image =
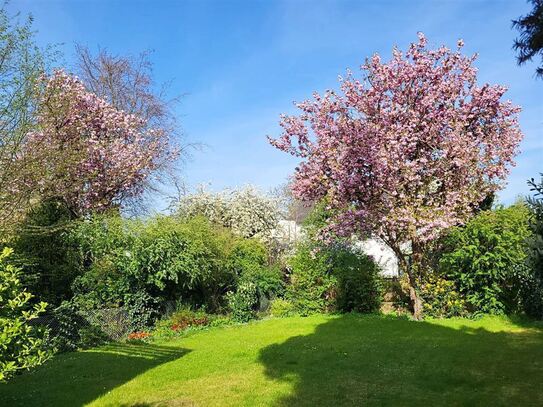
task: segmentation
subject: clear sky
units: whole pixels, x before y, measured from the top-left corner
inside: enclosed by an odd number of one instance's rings
[[[190,186],[211,182],[212,190],[252,183],[266,190],[284,182],[297,163],[294,159],[268,145],[265,135],[278,135],[278,114],[294,111],[292,102],[310,97],[312,92],[337,87],[337,77],[348,68],[356,70],[366,57],[376,52],[388,58],[394,45],[404,49],[417,38],[417,31],[425,32],[431,46],[444,44],[454,47],[458,38],[464,38],[466,53],[480,53],[478,64],[480,82],[499,83],[510,87],[507,97],[523,107],[520,122],[526,138],[507,187],[499,196],[505,204],[529,192],[525,181],[543,171],[543,80],[534,78],[535,64],[517,67],[511,45],[517,33],[511,27],[511,20],[529,11],[531,7],[525,0],[387,1],[248,1],[26,0],[12,1],[8,9],[33,14],[39,43],[60,43],[68,67],[73,63],[74,43],[80,43],[95,49],[99,46],[115,53],[123,54],[152,49],[157,81],[172,81],[172,94],[187,94],[177,110],[187,141],[204,143],[203,151],[196,151],[184,170],[184,177]]]

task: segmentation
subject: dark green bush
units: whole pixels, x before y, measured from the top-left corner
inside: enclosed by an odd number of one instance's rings
[[[333,311],[335,308],[335,303],[337,283],[337,279],[332,270],[329,251],[321,249],[319,251],[316,246],[309,243],[303,243],[297,249],[295,254],[288,262],[290,270],[290,283],[286,289],[286,299],[292,302],[297,312],[303,315],[308,315],[312,313]]]
[[[83,308],[100,308],[120,305],[127,309],[135,329],[140,329],[151,324],[162,311],[165,304],[172,301],[181,302],[211,310],[220,309],[224,294],[233,287],[236,279],[235,271],[228,264],[233,245],[237,240],[228,230],[211,224],[203,218],[196,218],[183,221],[170,217],[158,217],[143,221],[100,216],[81,223],[76,236],[82,249],[86,264],[86,272],[74,282],[75,301]]]
[[[246,272],[265,267],[267,264],[268,256],[268,252],[263,243],[255,239],[237,239],[234,244],[228,258],[228,266],[239,276]]]
[[[519,309],[521,288],[526,277],[527,269],[526,241],[531,235],[528,225],[529,210],[524,204],[517,204],[507,208],[500,208],[490,211],[482,211],[464,226],[454,228],[444,240],[444,252],[439,262],[442,276],[448,280],[453,281],[460,294],[465,298],[469,311],[500,314],[506,312],[515,312]]]
[[[276,266],[270,266],[247,270],[239,281],[252,281],[256,286],[257,292],[259,299],[259,304],[277,297],[283,295],[285,286],[283,278],[283,272],[279,266],[275,265]]]
[[[530,224],[530,229],[532,233],[528,243],[528,257],[529,269],[522,293],[524,310],[529,316],[543,320],[543,177],[538,185],[533,179],[530,181],[531,189],[535,194],[527,200],[531,211]]]
[[[265,309],[270,299],[274,298],[282,294],[284,289],[283,274],[281,270],[278,266],[268,266],[269,252],[262,242],[254,239],[241,239],[236,241],[229,257],[229,267],[231,267],[237,277],[236,286],[243,286],[254,285],[256,290],[256,301],[250,300],[253,305],[253,311]],[[249,314],[254,316],[254,312]]]
[[[156,319],[160,316],[161,303],[160,299],[152,296],[144,290],[138,290],[140,291],[126,293],[124,297],[124,302],[123,307],[127,312],[130,323],[130,331],[136,331],[141,330],[152,325]]]
[[[74,217],[64,203],[49,199],[30,211],[24,220],[15,231],[15,235],[10,244],[14,249],[16,254],[15,258],[22,270],[22,280],[25,286],[33,292],[39,293],[41,299],[47,302],[52,306],[58,306],[63,301],[72,297],[71,286],[74,279],[81,271],[78,265],[77,249],[70,240],[69,236]]]
[[[325,247],[309,243],[304,243],[298,247],[295,255],[290,259],[289,264],[291,270],[290,283],[286,290],[286,299],[292,302],[297,312],[304,315],[316,312],[328,312],[332,311],[351,312],[372,312],[378,310],[381,302],[381,292],[378,274],[379,270],[374,261],[364,254],[342,246],[332,247]]]
[[[344,312],[357,312],[366,313],[378,311],[381,303],[381,286],[379,276],[379,268],[375,262],[369,256],[359,253],[343,250],[335,253],[333,263],[334,271],[337,277],[337,310]]]

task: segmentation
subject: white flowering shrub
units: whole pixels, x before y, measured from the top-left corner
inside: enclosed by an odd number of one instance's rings
[[[236,234],[245,238],[257,238],[268,243],[272,242],[275,238],[274,232],[278,227],[280,216],[279,206],[277,200],[264,194],[251,185],[241,189],[224,191],[217,193],[211,193],[201,189],[196,193],[183,198],[180,202],[178,212],[180,216],[189,217],[200,215],[204,216],[213,222],[232,229]]]

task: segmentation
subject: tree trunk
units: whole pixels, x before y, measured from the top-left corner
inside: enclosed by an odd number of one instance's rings
[[[399,261],[400,270],[407,275],[409,287],[409,296],[413,313],[414,320],[421,320],[423,315],[422,299],[420,297],[418,293],[418,285],[417,274],[421,266],[422,259],[422,255],[418,244],[412,244],[412,252],[410,255],[406,255],[399,249],[395,250]]]
[[[417,292],[416,283],[415,285],[414,279],[410,271],[409,276],[409,294],[413,311],[413,316],[415,320],[422,320],[422,301],[420,297]]]
[[[422,250],[418,243],[414,240],[412,240],[412,248],[411,261],[409,267],[408,275],[409,279],[409,292],[413,310],[413,316],[415,320],[421,320],[423,312],[422,305],[422,300],[418,293],[418,277],[421,271],[423,258],[422,257]]]

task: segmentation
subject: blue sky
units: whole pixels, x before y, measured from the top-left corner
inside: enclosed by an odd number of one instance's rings
[[[348,68],[356,70],[366,57],[376,52],[388,57],[394,44],[403,49],[415,40],[418,30],[425,33],[431,45],[455,45],[458,38],[465,39],[467,53],[479,52],[478,66],[480,82],[499,83],[510,87],[507,97],[522,107],[521,124],[525,138],[507,187],[500,195],[501,202],[510,203],[518,196],[528,194],[526,180],[543,172],[543,81],[534,78],[535,64],[517,67],[511,46],[516,33],[511,27],[511,20],[530,11],[530,6],[525,0],[389,1],[245,1],[29,0],[11,1],[9,9],[33,14],[40,44],[59,43],[68,67],[72,64],[74,44],[79,43],[95,49],[100,46],[114,53],[125,54],[152,48],[157,82],[172,80],[172,94],[186,94],[177,111],[187,141],[204,143],[203,151],[194,151],[192,159],[185,165],[183,175],[190,186],[209,182],[213,190],[253,183],[265,190],[283,183],[296,166],[296,160],[268,145],[265,135],[278,135],[278,114],[294,112],[292,102],[304,100],[314,92],[336,87],[338,76]]]

